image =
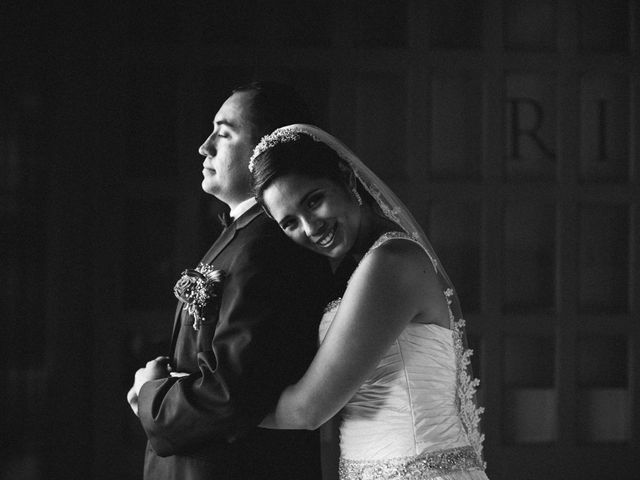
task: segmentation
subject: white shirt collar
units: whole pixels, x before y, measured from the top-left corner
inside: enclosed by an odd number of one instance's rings
[[[236,207],[230,210],[229,214],[234,220],[239,218],[243,214],[258,203],[254,197],[251,197],[237,205]]]

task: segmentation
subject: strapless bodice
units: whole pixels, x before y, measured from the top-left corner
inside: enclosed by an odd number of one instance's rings
[[[382,357],[374,370],[340,412],[340,478],[344,480],[379,479],[486,479],[481,453],[483,437],[478,432],[477,424],[480,412],[473,399],[477,382],[471,378],[467,369],[471,352],[463,347],[464,320],[456,321],[451,313],[451,329],[434,324],[409,323]],[[319,327],[319,338],[322,343],[339,309],[339,298],[327,306]],[[406,234],[394,232],[381,237],[369,252],[389,239],[400,237],[410,239]],[[448,289],[442,292],[449,304],[453,292]]]
[[[411,456],[433,449],[454,448],[468,445],[464,429],[457,414],[456,401],[456,361],[452,331],[437,325],[411,323],[387,351],[372,374],[343,409],[340,440],[341,454],[344,458],[365,460]],[[337,303],[332,309],[326,312],[320,324],[320,338],[323,339],[337,310]]]

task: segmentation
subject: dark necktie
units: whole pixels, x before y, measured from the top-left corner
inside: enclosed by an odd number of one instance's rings
[[[233,222],[233,218],[229,215],[229,212],[225,211],[218,215],[218,218],[222,226],[226,228],[227,227]]]

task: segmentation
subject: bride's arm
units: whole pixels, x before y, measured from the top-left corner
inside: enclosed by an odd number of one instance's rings
[[[352,276],[335,318],[311,365],[301,380],[285,389],[280,398],[275,411],[264,419],[260,426],[267,428],[290,429],[316,429],[336,414],[354,394],[408,323],[418,315],[432,316],[424,311],[425,295],[429,297],[427,303],[439,309],[446,308],[446,304],[430,261],[419,245],[408,241],[390,241],[373,251],[364,258]]]

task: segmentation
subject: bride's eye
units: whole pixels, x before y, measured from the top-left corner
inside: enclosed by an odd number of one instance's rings
[[[289,231],[295,228],[295,221],[293,220],[286,220],[280,223],[281,230],[282,229],[284,231]]]
[[[310,197],[309,198],[307,202],[307,207],[311,209],[313,209],[319,205],[323,198],[322,194],[317,194]]]

